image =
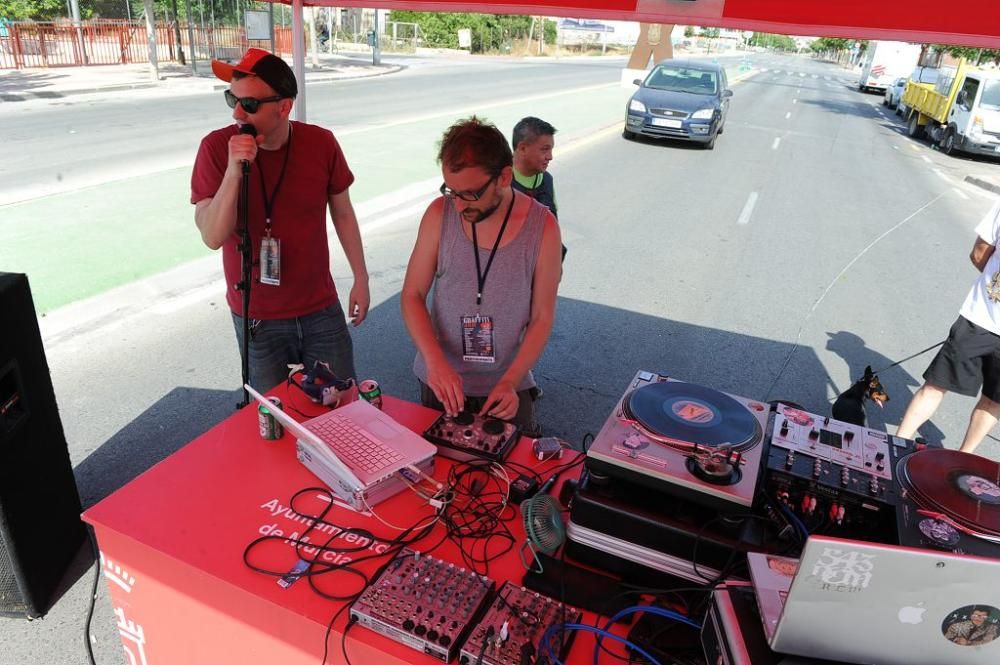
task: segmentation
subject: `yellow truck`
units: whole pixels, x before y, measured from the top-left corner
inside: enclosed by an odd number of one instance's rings
[[[926,134],[930,140],[938,143],[942,152],[949,154],[958,151],[979,154],[1000,156],[1000,71],[985,71],[971,68],[963,58],[956,67],[942,67],[935,85],[908,83],[902,98],[906,111],[907,132],[910,137],[918,138]]]

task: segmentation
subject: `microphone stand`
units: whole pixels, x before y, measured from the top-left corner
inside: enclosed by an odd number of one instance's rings
[[[248,219],[249,199],[249,179],[251,167],[249,160],[243,160],[242,165],[242,176],[240,194],[238,204],[238,222],[240,230],[241,279],[236,288],[242,291],[242,308],[243,330],[241,354],[242,358],[242,400],[237,404],[237,408],[241,409],[249,404],[249,394],[245,386],[249,383],[250,299],[250,289],[252,277],[252,250]]]

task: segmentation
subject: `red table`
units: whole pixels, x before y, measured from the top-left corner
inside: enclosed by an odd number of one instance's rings
[[[250,570],[243,562],[245,546],[264,533],[301,534],[307,525],[284,510],[297,490],[323,484],[295,459],[295,440],[288,434],[280,441],[264,441],[258,436],[256,408],[242,409],[83,514],[96,531],[104,571],[129,665],[318,664],[322,657],[327,624],[343,604],[319,597],[302,578],[286,590],[278,585],[276,578]],[[440,662],[356,625],[347,636],[348,652],[353,663],[369,665]],[[517,539],[512,550],[490,564],[489,575],[499,583],[507,579],[519,582],[524,570],[517,553],[524,536],[517,511],[508,524]],[[413,431],[422,432],[435,418],[438,412],[385,396],[384,410]],[[379,514],[398,525],[408,524],[427,511],[408,490],[375,507]],[[372,518],[335,505],[326,519],[340,526],[363,526],[379,536],[393,537],[395,533]],[[560,461],[540,463],[532,458],[528,439],[522,439],[510,458],[535,467],[543,476]],[[329,639],[329,663],[342,662],[340,643],[347,616],[346,610],[338,619]],[[577,636],[569,661],[586,662],[594,642],[588,633]],[[461,564],[460,552],[448,541],[432,555]],[[452,462],[438,457],[434,475],[443,480]],[[291,545],[282,562],[270,562],[288,569],[297,558]],[[425,541],[429,548],[444,536],[440,523]],[[386,559],[365,562],[372,572]],[[287,396],[279,390],[273,393],[303,403],[303,396]]]

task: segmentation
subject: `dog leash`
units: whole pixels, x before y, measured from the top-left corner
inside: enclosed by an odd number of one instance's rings
[[[886,370],[901,364],[909,360],[919,356],[944,344],[946,340],[941,341],[925,349],[892,364],[873,372],[873,374],[878,374]]]

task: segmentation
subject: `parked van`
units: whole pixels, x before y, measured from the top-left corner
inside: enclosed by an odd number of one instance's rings
[[[921,51],[920,45],[902,42],[880,41],[870,41],[865,53],[858,85],[859,90],[864,91],[874,90],[884,94],[886,90],[896,79],[907,76],[918,62]]]

